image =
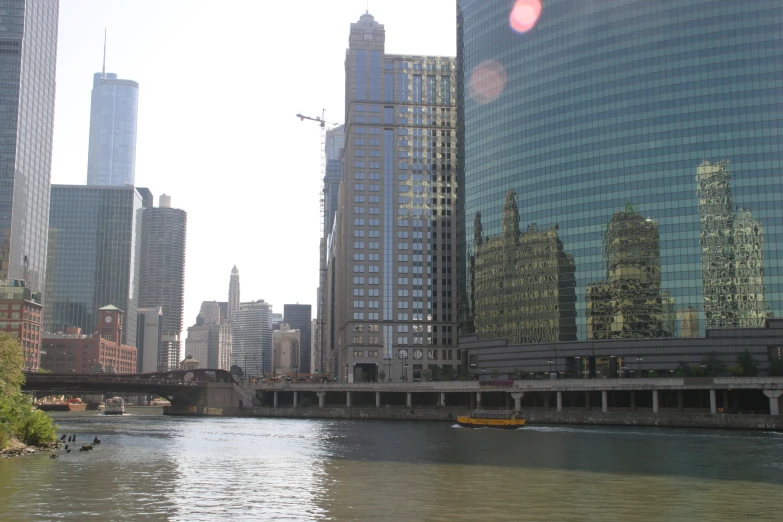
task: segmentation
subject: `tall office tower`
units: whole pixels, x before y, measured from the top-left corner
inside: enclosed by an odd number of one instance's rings
[[[298,351],[299,357],[297,364],[300,373],[308,374],[312,372],[310,361],[311,355],[310,351],[311,339],[311,331],[312,309],[312,305],[288,304],[284,304],[284,321],[293,330],[298,330],[300,333],[300,347]]]
[[[281,330],[280,329],[284,322],[284,317],[282,313],[272,313],[270,319],[273,331]]]
[[[278,330],[272,331],[272,371],[274,377],[284,376],[305,373],[300,366],[301,357],[301,342],[300,331],[296,329],[292,329],[287,323],[283,323]]]
[[[310,357],[310,367],[311,373],[321,373],[320,362],[317,358],[319,356],[319,352],[316,350],[317,338],[317,318],[313,318],[311,321],[311,334]]]
[[[105,73],[105,62],[103,72],[94,74],[91,101],[90,126],[87,185],[113,186],[135,185],[135,171],[138,95],[139,84],[131,80],[118,79],[116,73]]]
[[[419,380],[426,369],[435,374],[447,366],[453,369],[456,336],[456,289],[453,283],[456,244],[453,240],[456,197],[456,148],[455,68],[454,58],[385,54],[385,29],[368,13],[350,28],[349,47],[346,54],[346,127],[343,182],[341,186],[336,221],[327,251],[334,252],[332,293],[333,305],[326,320],[329,371],[344,381],[376,380],[385,359],[394,358],[388,372],[396,379]]]
[[[228,313],[227,320],[231,321],[234,311],[238,309],[240,304],[240,283],[238,270],[235,264],[231,271],[228,300]]]
[[[238,308],[234,310],[231,319],[232,345],[231,365],[241,367],[245,376],[260,376],[271,371],[272,366],[271,359],[272,330],[271,323],[272,305],[261,300],[249,302],[240,303]]]
[[[339,190],[343,171],[343,156],[345,140],[345,127],[342,125],[326,132],[326,139],[324,153],[326,161],[323,183],[323,224],[319,248],[319,285],[317,291],[316,327],[312,329],[311,336],[314,340],[315,350],[311,355],[311,360],[318,361],[311,365],[311,371],[321,371],[321,357],[324,335],[325,306],[327,263],[327,239],[333,228],[337,210]]]
[[[44,312],[44,329],[49,332],[61,332],[70,327],[79,327],[85,332],[95,332],[99,308],[112,304],[124,312],[125,320],[122,343],[136,347],[137,316],[139,285],[141,214],[142,198],[133,187],[109,187],[52,185],[49,221],[51,245],[47,275],[52,281],[47,287]]]
[[[184,210],[171,208],[171,197],[164,195],[159,196],[159,207],[146,207],[141,212],[141,247],[139,289],[139,307],[163,307],[162,351],[166,353],[165,358],[170,361],[179,361],[181,354],[180,347],[183,321],[187,215]]]
[[[573,256],[576,273],[576,344],[569,344],[570,357],[594,358],[598,345],[648,350],[651,345],[670,356],[675,367],[681,343],[661,336],[706,337],[710,328],[763,326],[768,316],[783,316],[783,295],[776,281],[777,267],[783,260],[783,237],[779,225],[783,186],[778,179],[783,167],[783,114],[774,84],[783,74],[783,40],[779,39],[783,5],[779,0],[723,3],[688,0],[669,2],[548,0],[538,19],[521,25],[525,3],[457,0],[459,207],[460,334],[476,334],[479,309],[477,282],[493,274],[476,273],[476,214],[481,213],[482,237],[501,235],[503,226],[501,200],[508,191],[515,190],[521,223],[536,223],[542,230],[558,226],[558,237]],[[628,236],[618,246],[609,241],[610,224],[628,228]],[[563,366],[563,356],[553,344],[525,347],[531,353],[550,350]],[[595,343],[595,338],[634,337],[615,343]],[[514,327],[515,316],[497,320],[510,323],[500,329]],[[638,215],[620,212],[630,202]],[[618,270],[606,265],[616,258]]]
[[[173,368],[172,364],[176,365],[176,361],[168,361],[168,355],[162,349],[163,312],[161,306],[156,307],[138,308],[137,331],[137,373],[148,373],[168,370]]]
[[[45,280],[54,107],[59,2],[55,0],[17,0],[6,4],[0,23],[0,82],[2,86],[3,110],[0,114],[0,125],[3,129],[0,153],[0,279],[23,281],[33,293],[43,293]]]

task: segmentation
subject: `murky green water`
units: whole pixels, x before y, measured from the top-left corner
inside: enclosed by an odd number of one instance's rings
[[[579,428],[531,427],[517,431],[460,429],[444,423],[417,422],[288,420],[199,418],[167,418],[137,409],[131,416],[107,417],[91,412],[54,414],[63,431],[78,433],[78,443],[91,441],[97,433],[103,443],[91,452],[72,452],[51,460],[47,454],[0,460],[0,520],[253,520],[465,520],[593,521],[677,520],[783,520],[783,433],[619,428]]]

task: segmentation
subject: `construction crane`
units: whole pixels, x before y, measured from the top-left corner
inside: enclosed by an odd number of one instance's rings
[[[311,359],[315,360],[315,368],[311,368],[311,373],[320,373],[324,343],[324,328],[325,324],[324,309],[327,265],[326,260],[326,241],[324,228],[325,218],[325,195],[323,185],[321,185],[320,194],[320,234],[319,257],[319,283],[317,301],[317,325],[315,349],[316,353],[311,355]],[[326,155],[325,144],[327,125],[331,128],[338,126],[338,123],[325,121],[325,109],[322,109],[321,117],[311,117],[299,113],[295,115],[302,121],[307,120],[317,122],[321,128],[320,137],[320,150],[321,166],[319,183],[323,184],[326,172]]]

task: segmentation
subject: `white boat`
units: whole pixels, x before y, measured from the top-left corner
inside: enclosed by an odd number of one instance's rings
[[[119,397],[114,397],[105,401],[104,415],[121,415],[125,413],[125,402],[123,398]]]

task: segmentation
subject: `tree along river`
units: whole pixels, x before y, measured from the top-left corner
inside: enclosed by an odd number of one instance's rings
[[[465,429],[438,422],[297,420],[276,419],[163,417],[158,410],[129,409],[130,414],[112,418],[93,412],[53,413],[62,433],[77,433],[76,450],[51,460],[48,453],[0,460],[0,521],[57,520],[234,520],[509,520],[544,521],[675,520],[783,520],[783,433],[636,428],[530,427],[520,430]],[[94,451],[80,453],[77,447],[98,435],[102,442]]]

